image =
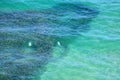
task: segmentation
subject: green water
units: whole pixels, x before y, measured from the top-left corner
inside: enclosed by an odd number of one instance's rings
[[[68,55],[64,57],[52,62],[47,65],[47,70],[42,76],[42,80],[120,80],[120,39],[120,3],[112,3],[106,1],[104,4],[104,2],[98,3],[96,1],[95,6],[99,7],[100,13],[97,18],[92,21],[90,25],[91,27],[90,31],[86,32],[88,33],[83,33],[82,36],[77,37],[73,42],[69,44],[69,50],[67,53],[63,53]],[[55,56],[56,57],[59,52],[53,52]]]
[[[120,80],[120,2],[119,0],[113,1],[115,0],[104,1],[106,0],[71,0],[73,1],[65,0],[60,1],[56,0],[45,0],[47,1],[41,0],[36,0],[38,1],[32,0],[23,0],[19,1],[9,0],[4,0],[0,1],[0,10],[3,11],[7,12],[16,11],[24,11],[29,10],[27,11],[34,10],[47,9],[52,7],[62,2],[65,2],[70,3],[68,2],[77,3],[81,3],[89,7],[93,7],[96,9],[98,9],[99,13],[89,24],[90,27],[89,30],[80,33],[80,35],[70,37],[66,38],[67,37],[54,38],[55,40],[55,45],[57,46],[53,46],[53,49],[51,50],[52,56],[44,67],[45,71],[43,69],[43,73],[41,75],[41,69],[40,67],[37,71],[36,78],[35,80]],[[35,51],[29,48],[25,48],[24,53],[28,54],[33,51],[33,52]],[[70,14],[72,15],[66,16],[69,17],[74,16],[74,14]],[[34,33],[33,35],[29,38],[34,38]],[[49,40],[48,37],[46,41]],[[43,49],[45,48],[41,48],[39,49]],[[26,37],[26,36],[27,35],[23,36]],[[67,46],[67,48],[64,47]]]

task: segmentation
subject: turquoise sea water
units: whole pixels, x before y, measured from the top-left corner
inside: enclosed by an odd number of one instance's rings
[[[120,0],[108,0],[110,1],[102,0],[15,0],[1,0],[0,3],[0,80],[120,80],[120,45],[119,47],[120,41]]]

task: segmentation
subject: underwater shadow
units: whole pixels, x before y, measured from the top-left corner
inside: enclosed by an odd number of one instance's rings
[[[36,79],[36,75],[42,75],[45,70],[45,65],[48,63],[52,56],[52,53],[53,47],[57,46],[58,41],[63,45],[61,46],[67,49],[67,45],[73,41],[73,37],[75,37],[79,35],[84,32],[87,32],[90,28],[89,24],[92,20],[94,18],[98,15],[99,12],[95,9],[79,4],[65,3],[61,3],[48,9],[45,9],[37,11],[30,11],[4,12],[0,12],[0,80],[32,80]]]

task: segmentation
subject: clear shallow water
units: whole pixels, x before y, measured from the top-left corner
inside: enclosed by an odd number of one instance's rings
[[[120,80],[120,61],[120,49],[119,45],[120,41],[120,24],[119,20],[120,14],[120,5],[119,1],[111,0],[107,1],[101,0],[102,1],[94,0],[89,0],[83,1],[85,0],[78,1],[76,0],[70,1],[75,4],[68,4],[69,0],[56,1],[42,1],[26,0],[16,1],[11,0],[7,1],[1,1],[2,6],[0,6],[1,11],[0,14],[0,71],[0,80],[7,80],[62,80],[60,79],[67,80]],[[60,4],[60,2],[67,2],[67,4]],[[76,4],[79,2],[80,4]],[[19,6],[15,4],[19,4]]]

